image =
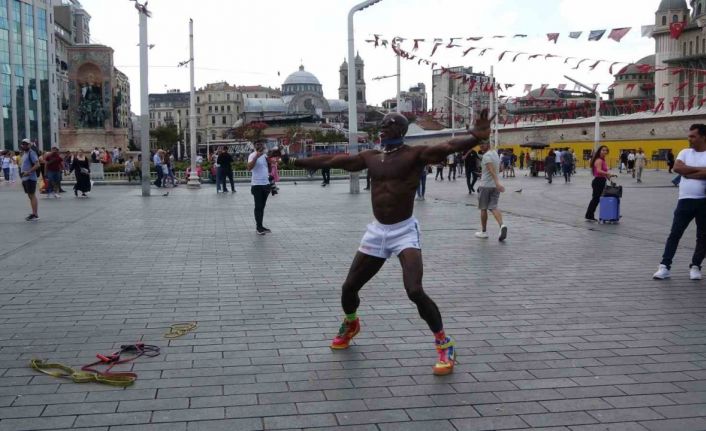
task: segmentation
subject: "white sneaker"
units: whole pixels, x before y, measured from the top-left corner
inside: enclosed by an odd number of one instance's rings
[[[658,271],[653,275],[653,279],[663,280],[671,277],[671,274],[670,269],[668,269],[666,265],[660,264],[659,267]]]
[[[506,225],[502,225],[500,228],[500,233],[498,239],[501,242],[505,240],[507,236],[507,227]]]
[[[487,238],[489,237],[487,233],[482,231],[480,231],[475,233],[475,237],[480,238]]]
[[[702,273],[698,266],[691,266],[690,269],[690,280],[701,280],[702,278]]]

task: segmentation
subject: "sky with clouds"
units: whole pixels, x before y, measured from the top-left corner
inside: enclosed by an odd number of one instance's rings
[[[577,70],[573,69],[576,59],[565,65],[563,60],[521,57],[513,64],[511,54],[499,62],[497,57],[505,50],[627,62],[635,61],[654,52],[654,40],[640,37],[640,25],[654,24],[654,15],[660,0],[383,0],[355,15],[356,49],[364,60],[368,104],[378,104],[396,94],[396,79],[375,80],[371,78],[397,73],[393,51],[364,42],[378,33],[386,37],[424,38],[428,41],[439,38],[486,36],[479,42],[461,41],[462,48],[448,49],[440,47],[432,59],[444,66],[471,66],[475,71],[489,73],[492,64],[498,82],[518,84],[508,94],[512,96],[520,95],[524,84],[532,85],[569,83],[563,76],[567,74],[589,85],[599,82],[604,90],[614,81],[605,62],[591,72],[587,61]],[[174,89],[189,90],[189,68],[178,68],[176,64],[189,58],[188,31],[189,18],[194,18],[196,88],[210,82],[225,81],[237,85],[260,85],[280,87],[286,76],[302,64],[321,81],[326,98],[338,98],[339,68],[347,52],[347,13],[359,0],[149,0],[148,8],[154,15],[149,21],[150,64],[149,89],[152,94]],[[115,51],[115,65],[131,78],[132,111],[139,113],[139,16],[129,0],[80,0],[90,15],[92,42],[111,46]],[[431,93],[431,68],[413,61],[402,60],[402,90],[423,81]],[[604,38],[596,43],[587,40],[589,30],[633,27],[620,43]],[[469,46],[494,48],[481,57],[473,51],[463,58],[462,51]],[[426,41],[415,54],[429,59],[433,44]],[[511,35],[528,34],[527,38],[492,39],[493,35]],[[557,44],[547,41],[546,33],[561,33]],[[567,37],[570,31],[584,31],[578,41]],[[412,43],[408,41],[404,48],[411,49]]]

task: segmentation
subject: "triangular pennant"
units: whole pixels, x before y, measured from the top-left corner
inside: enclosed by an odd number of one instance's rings
[[[439,46],[443,45],[442,44],[442,40],[440,39],[435,39],[434,42],[434,46],[430,55],[431,56],[433,56],[437,50]]]
[[[503,51],[498,58],[498,61],[502,61],[502,60],[506,53],[511,52],[509,51]]]
[[[680,91],[689,85],[690,82],[688,81],[682,81],[677,88],[677,91]]]
[[[575,32],[570,32],[569,35],[570,38],[577,39],[581,36],[583,32],[582,31],[579,31]]]
[[[524,88],[524,92],[527,93],[531,91],[532,90],[532,86],[534,86],[531,84],[525,84]]]
[[[563,83],[558,85],[558,89],[562,91],[565,90],[567,84]],[[560,103],[563,100],[559,100]]]
[[[626,92],[632,92],[636,86],[636,84],[635,83],[631,83],[626,86]]]
[[[608,37],[608,38],[617,41],[615,42],[620,42],[620,41],[631,29],[631,27],[624,27],[622,28],[618,28],[612,29]]]
[[[527,36],[527,34],[516,34],[512,37],[515,38],[526,38]]]
[[[454,42],[455,40],[459,40],[463,38],[456,37],[458,38],[450,38],[449,44],[445,47],[448,48],[459,47],[462,46],[455,43]]]
[[[520,55],[525,54],[527,53],[523,53],[521,52],[519,53],[518,53],[513,57],[512,62],[515,62]]]
[[[547,33],[547,35],[548,41],[552,41],[556,44],[558,40],[560,33]]]
[[[643,25],[641,28],[641,36],[644,37],[651,37],[655,27],[654,25]]]
[[[419,44],[419,42],[422,42],[426,40],[422,38],[423,39],[414,39],[414,43],[413,50],[414,51],[418,50]]]
[[[462,56],[466,56],[470,51],[476,49],[475,47],[470,47],[464,51],[463,52]]]
[[[539,95],[540,97],[543,96],[549,86],[549,84],[542,84],[541,87],[540,93]]]
[[[602,60],[599,60],[597,61],[589,67],[590,70],[594,70]]]
[[[482,39],[483,39],[482,35],[481,37],[469,37],[465,40],[470,41],[478,41]]]
[[[599,41],[603,36],[605,34],[606,30],[591,30],[589,34],[588,40],[591,41]]]

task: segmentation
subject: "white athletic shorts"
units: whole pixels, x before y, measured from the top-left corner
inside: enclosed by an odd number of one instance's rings
[[[386,225],[375,221],[367,225],[367,230],[362,239],[359,249],[361,253],[372,256],[386,259],[393,255],[398,255],[404,250],[410,248],[421,249],[421,244],[419,222],[414,216],[404,221],[390,225]]]

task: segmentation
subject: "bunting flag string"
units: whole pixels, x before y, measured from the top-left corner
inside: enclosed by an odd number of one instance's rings
[[[590,62],[588,68],[592,72],[602,63],[609,64],[609,72],[612,76],[616,65],[623,65],[618,74],[624,73],[630,66],[634,66],[640,74],[645,74],[668,70],[674,75],[684,72],[691,76],[697,73],[706,76],[706,69],[688,68],[673,66],[658,67],[648,64],[638,64],[630,62],[615,61],[600,59],[582,58],[573,65],[572,69],[577,70],[586,62]],[[526,55],[529,61],[543,56],[546,61],[553,58],[563,59],[563,63],[569,65],[571,60],[578,60],[574,57],[568,57],[552,54],[544,54],[540,53],[530,54],[525,52],[510,50],[503,50],[498,57],[499,62],[512,55],[512,62],[516,62],[522,55]],[[401,48],[401,44],[408,39],[395,37],[390,45],[396,55],[409,60],[416,59],[419,66],[423,63],[434,68],[438,63],[410,53]],[[464,48],[455,41],[463,38],[450,38],[449,43],[439,38],[434,39],[430,58],[442,47],[446,49]],[[484,56],[487,52],[496,49],[491,47],[467,46],[462,52],[463,57],[475,50],[478,56]],[[376,47],[388,48],[388,40],[375,33],[374,38],[366,41]],[[416,38],[408,40],[415,42],[412,51],[417,51],[424,39]]]

